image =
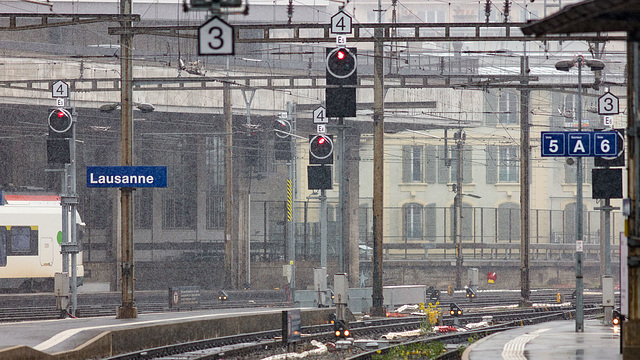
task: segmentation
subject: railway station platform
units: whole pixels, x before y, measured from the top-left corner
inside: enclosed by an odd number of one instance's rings
[[[235,308],[162,313],[142,314],[134,319],[117,319],[113,317],[103,317],[34,321],[30,321],[0,324],[0,360],[11,359],[27,359],[40,360],[101,358],[148,348],[158,347],[170,344],[254,332],[278,329],[282,327],[282,312],[286,308]],[[336,309],[301,308],[301,326],[328,323],[330,314]]]
[[[575,320],[566,320],[541,323],[494,334],[478,341],[467,348],[463,354],[462,360],[494,360],[498,359],[507,360],[550,360],[554,359],[573,360],[614,360],[623,359],[620,350],[620,337],[619,328],[611,325],[603,325],[600,320],[585,320],[584,333],[575,333]]]

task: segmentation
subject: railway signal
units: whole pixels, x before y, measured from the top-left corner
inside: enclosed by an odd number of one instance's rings
[[[356,96],[357,74],[357,48],[352,48],[341,47],[337,48],[326,48],[326,114],[327,117],[356,117]]]
[[[73,137],[73,121],[71,113],[67,108],[56,108],[49,113],[48,120],[49,133],[47,139],[47,159],[48,163],[53,163],[62,164],[71,163],[70,148],[70,141]]]
[[[332,189],[332,172],[333,154],[334,145],[332,135],[318,134],[314,135],[310,135],[309,148],[309,164],[313,164],[308,167],[308,189],[313,190],[321,190]]]
[[[341,338],[346,338],[350,336],[350,332],[345,323],[344,320],[336,320],[334,323],[334,333],[336,337]]]
[[[471,288],[466,288],[466,297],[470,299],[471,300],[476,297],[476,292]]]
[[[612,325],[617,326],[621,325],[621,324],[624,320],[624,315],[620,313],[621,312],[617,310],[613,310],[613,312]]]
[[[433,286],[430,286],[426,291],[426,295],[429,300],[430,303],[432,304],[436,304],[440,299],[440,290],[435,289]]]
[[[221,302],[224,302],[228,300],[228,295],[225,291],[221,290],[218,293],[218,297]]]
[[[274,140],[275,160],[291,160],[291,134],[292,128],[290,122],[284,119],[276,119],[273,124]]]
[[[456,317],[462,316],[463,314],[463,310],[455,303],[450,303],[450,315]]]
[[[333,139],[332,135],[316,134],[318,135],[310,135],[309,150],[309,164],[333,164],[333,154],[334,146]]]

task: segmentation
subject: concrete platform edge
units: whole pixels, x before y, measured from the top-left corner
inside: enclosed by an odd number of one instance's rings
[[[466,348],[461,357],[461,360],[469,360],[469,358],[470,354],[474,347],[475,347],[481,344],[485,341],[489,340],[493,337],[501,333],[499,332],[492,334],[481,339],[471,344],[470,346],[466,347]]]
[[[59,359],[80,360],[90,358],[107,357],[145,349],[164,346],[177,343],[239,334],[279,329],[282,322],[281,312],[266,314],[228,317],[172,323],[106,331],[72,350],[50,354],[36,350],[27,346],[16,346],[0,350],[0,360],[20,358],[38,360],[55,360]],[[301,325],[305,326],[329,323],[330,314],[336,313],[334,308],[325,308],[321,309],[301,309]]]

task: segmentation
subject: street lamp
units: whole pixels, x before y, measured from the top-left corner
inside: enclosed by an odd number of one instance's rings
[[[601,60],[595,59],[584,59],[583,55],[579,55],[572,60],[563,60],[556,63],[555,66],[557,70],[565,71],[569,71],[572,67],[577,65],[578,71],[578,92],[576,114],[576,119],[578,123],[578,131],[582,131],[582,66],[586,65],[590,67],[592,71],[602,70],[605,66]],[[576,251],[576,332],[584,332],[583,278],[582,269],[583,255],[581,248],[580,251]],[[577,157],[577,161],[576,182],[577,186],[576,197],[576,250],[583,239],[582,198],[583,174],[582,161],[582,157]]]
[[[144,113],[152,112],[156,109],[155,108],[152,104],[146,103],[140,103],[134,102],[133,105],[137,107],[140,111]],[[111,112],[115,110],[119,107],[121,107],[121,103],[107,103],[109,104],[100,105],[99,110],[103,112]]]

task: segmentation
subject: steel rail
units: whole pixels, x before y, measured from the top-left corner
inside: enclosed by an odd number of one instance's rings
[[[113,356],[105,359],[113,360],[148,359],[154,358],[173,359],[220,359],[251,354],[257,351],[271,350],[287,347],[278,340],[282,333],[280,329],[267,331],[195,341],[181,344],[170,345]],[[575,310],[548,310],[545,315],[540,315],[542,310],[527,309],[520,311],[511,311],[506,314],[494,314],[494,320],[507,322],[486,328],[458,333],[451,335],[443,335],[429,338],[427,341],[438,341],[450,343],[456,343],[463,339],[465,343],[469,337],[475,334],[491,333],[508,329],[508,328],[535,324],[544,321],[567,319],[571,318]],[[350,329],[353,336],[364,336],[385,333],[393,331],[404,331],[419,328],[422,317],[403,318],[372,320],[352,323]],[[330,341],[335,340],[332,329],[332,325],[317,325],[319,326],[303,327],[303,340],[308,341],[313,339],[321,341]],[[388,351],[390,347],[361,354],[348,359],[370,359],[373,354]],[[466,323],[477,322],[482,318],[482,314],[473,314],[461,317]],[[594,306],[585,310],[587,312],[596,312],[603,310],[599,307]],[[453,324],[452,316],[446,316],[444,320],[445,325]],[[425,341],[420,340],[401,344],[409,344]]]

